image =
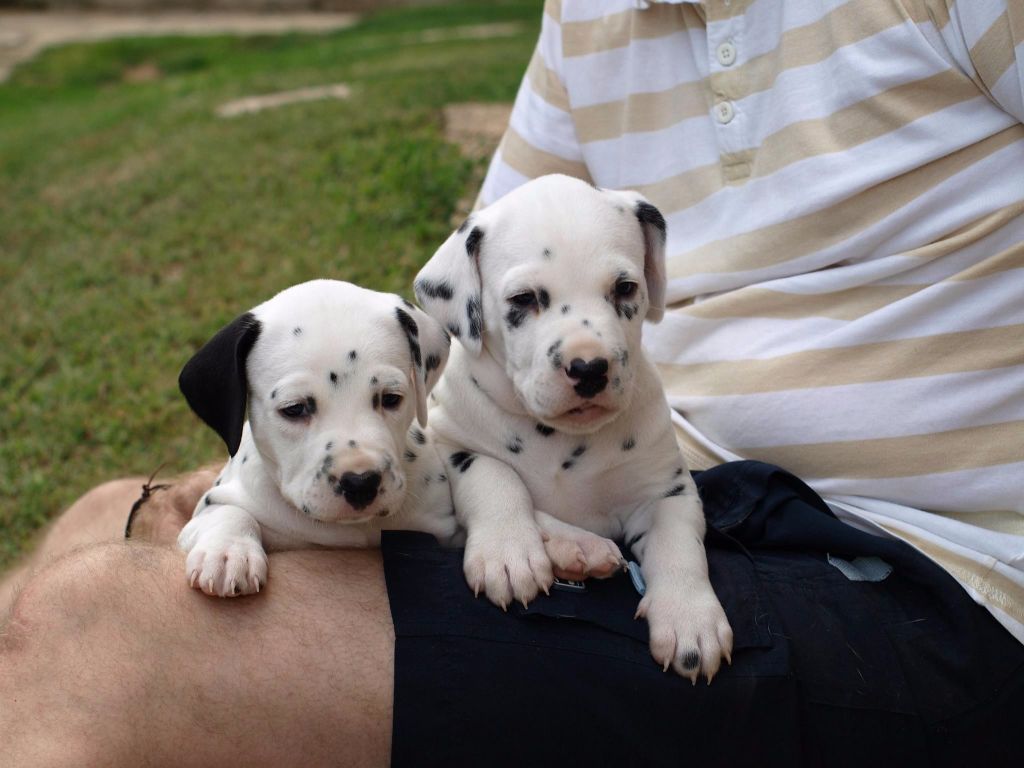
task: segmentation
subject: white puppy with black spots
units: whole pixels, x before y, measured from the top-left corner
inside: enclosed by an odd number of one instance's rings
[[[565,176],[546,176],[526,184],[476,214],[448,238],[417,276],[415,288],[420,304],[458,339],[445,375],[431,397],[430,426],[447,460],[457,518],[467,531],[464,570],[469,586],[504,607],[514,600],[525,603],[552,584],[552,574],[606,576],[618,568],[622,558],[611,538],[627,542],[640,560],[647,587],[636,614],[649,622],[651,652],[657,661],[694,681],[702,673],[710,681],[732,649],[732,630],[709,581],[704,543],[705,523],[698,493],[675,441],[669,410],[657,373],[641,347],[642,322],[662,319],[665,288],[665,222],[658,210],[637,193],[600,190]]]
[[[232,456],[213,487],[200,499],[192,519],[182,530],[177,543],[186,553],[186,576],[190,584],[211,595],[234,596],[258,592],[267,582],[267,551],[314,547],[365,547],[378,545],[383,528],[431,532],[443,543],[452,543],[457,531],[446,470],[428,436],[411,422],[426,426],[427,395],[439,377],[449,354],[449,337],[437,322],[396,295],[375,292],[339,281],[317,280],[288,288],[221,329],[185,366],[178,382],[192,409],[223,438]]]

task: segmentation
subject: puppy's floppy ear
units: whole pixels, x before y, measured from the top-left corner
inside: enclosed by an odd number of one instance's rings
[[[642,195],[634,191],[608,192],[625,198],[639,223],[645,247],[645,256],[644,273],[648,296],[648,308],[646,319],[653,323],[659,322],[664,317],[666,284],[667,280],[665,258],[667,229],[665,220],[661,212]]]
[[[482,305],[482,294],[479,264],[480,252],[485,236],[485,228],[473,222],[475,217],[471,217],[446,240],[417,275],[414,286],[417,299],[426,312],[456,338],[474,355],[480,355],[484,323]]]
[[[438,322],[417,307],[403,300],[403,306],[396,307],[395,313],[397,319],[408,339],[413,365],[412,383],[416,399],[416,410],[417,420],[422,427],[427,425],[427,396],[439,379],[448,359],[450,344],[450,336]]]
[[[250,311],[240,316],[219,331],[186,363],[179,376],[179,387],[193,411],[223,438],[232,457],[239,448],[245,417],[247,394],[246,360],[261,332],[261,324]]]

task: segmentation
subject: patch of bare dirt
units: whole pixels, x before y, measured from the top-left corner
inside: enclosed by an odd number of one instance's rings
[[[513,104],[509,103],[489,103],[467,102],[447,105],[443,110],[445,139],[458,146],[463,155],[478,161],[470,184],[474,197],[467,196],[458,201],[451,222],[452,226],[458,226],[473,209],[475,202],[475,195],[486,172],[486,161],[495,151],[507,127]]]

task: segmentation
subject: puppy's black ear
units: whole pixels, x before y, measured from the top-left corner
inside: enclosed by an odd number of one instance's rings
[[[240,316],[223,328],[186,363],[179,376],[179,387],[193,411],[224,440],[232,457],[239,448],[245,418],[247,395],[246,360],[260,333],[261,323],[249,312]]]
[[[484,325],[479,259],[485,239],[485,228],[478,223],[481,215],[475,214],[445,241],[421,270],[414,281],[414,290],[418,301],[425,311],[446,329],[451,335],[460,340],[464,347],[474,355],[480,355]]]

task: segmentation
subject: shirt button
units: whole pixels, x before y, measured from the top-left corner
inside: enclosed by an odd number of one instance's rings
[[[737,51],[735,46],[732,43],[724,42],[717,47],[717,57],[720,64],[727,67],[732,65],[736,61]]]
[[[720,124],[727,124],[734,118],[735,114],[734,108],[731,102],[725,101],[715,105],[713,111],[716,118]]]

